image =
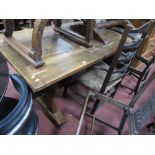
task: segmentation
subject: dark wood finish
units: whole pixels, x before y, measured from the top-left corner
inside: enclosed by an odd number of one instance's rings
[[[12,19],[8,20],[3,20],[4,24],[4,30],[5,28],[4,35],[7,37],[12,37],[13,32],[15,29],[14,20]]]
[[[150,33],[149,36],[149,38],[147,42],[146,41],[146,45],[143,51],[143,52],[142,56],[146,58],[148,58],[150,57],[152,52],[155,51],[155,23],[152,28],[153,28]],[[146,57],[145,56],[146,54]],[[150,56],[147,56],[148,55]]]
[[[122,36],[116,51],[114,56],[112,60],[108,66],[108,70],[107,68],[105,68],[104,64],[99,68],[95,66],[93,66],[84,72],[79,75],[75,76],[77,81],[79,80],[80,82],[81,83],[90,89],[102,93],[100,94],[104,94],[108,92],[112,89],[113,93],[117,90],[114,87],[119,84],[124,76],[128,73],[129,67],[135,55],[141,41],[134,42],[127,46],[128,45],[125,45],[129,33],[131,28],[130,27],[129,25],[125,25],[125,31]],[[99,104],[99,100],[97,100],[94,105],[93,109],[92,110],[92,114],[95,112]],[[66,83],[65,87],[64,96],[66,96],[68,86]],[[128,54],[126,51],[126,55],[123,50],[131,52]],[[90,83],[85,81],[88,81],[89,79]],[[119,66],[119,69],[116,68]],[[100,72],[99,74],[98,76],[98,72]],[[103,76],[101,75],[105,75],[105,77]],[[113,91],[114,88],[115,91]],[[95,82],[92,81],[94,80]]]
[[[105,79],[103,82],[102,88],[101,89],[99,93],[101,96],[101,94],[105,94],[105,91],[110,80],[112,74],[116,65],[117,61],[120,62],[123,60],[122,58],[119,58],[120,54],[124,55],[128,54],[127,52],[131,53],[131,50],[133,54],[129,54],[129,56],[125,56],[124,59],[123,63],[121,64],[126,64],[127,60],[130,62],[127,64],[127,68],[126,73],[130,72],[140,76],[138,80],[138,83],[136,89],[135,97],[130,103],[128,106],[123,106],[124,114],[123,114],[119,127],[116,127],[106,122],[101,122],[108,126],[118,131],[118,135],[119,133],[120,135],[123,128],[127,118],[129,109],[133,107],[136,101],[141,94],[142,92],[141,88],[144,86],[140,87],[139,91],[137,90],[139,87],[140,83],[142,83],[143,77],[146,79],[146,77],[145,77],[149,70],[148,70],[150,66],[155,59],[155,56],[149,63],[148,61],[143,59],[140,57],[137,58],[142,61],[146,64],[147,67],[146,67],[143,72],[136,70],[134,71],[133,69],[131,72],[131,68],[130,66],[131,62],[135,56],[137,57],[138,52],[144,47],[145,41],[145,36],[146,38],[148,34],[150,29],[151,29],[152,23],[151,21],[145,24],[141,27],[137,29],[135,29],[125,28],[125,33],[123,33],[123,35],[119,45],[117,49],[113,59],[111,63]],[[87,96],[85,104],[83,108],[80,120],[79,127],[77,131],[77,133],[79,133],[81,128],[84,117],[86,115],[86,111],[88,102],[88,97],[89,99],[90,91]],[[125,41],[129,33],[141,33],[141,37],[135,37],[133,44],[129,45],[125,44]],[[100,97],[94,98],[93,96],[93,99],[95,99],[95,103],[90,115],[88,116],[91,116],[94,120],[94,116],[96,120],[96,117],[94,115],[95,112],[101,100],[102,101],[103,101]],[[113,103],[118,104],[116,105],[122,106],[122,105],[123,104],[119,103],[111,98],[106,98],[109,99],[104,101],[107,101],[113,100]],[[145,86],[146,81],[147,80],[144,80],[143,83]],[[96,90],[92,90],[92,91],[97,92]],[[119,86],[118,84],[117,87]]]
[[[91,43],[93,39],[93,32],[95,25],[95,20],[91,19],[87,19],[86,22],[86,32],[85,36],[87,41]]]
[[[21,43],[17,40],[12,36],[14,28],[13,23],[14,23],[13,20],[5,20],[5,31],[4,33],[5,37],[5,41],[20,54],[31,64],[36,68],[41,67],[44,63],[42,59],[42,39],[44,30],[46,25],[49,20],[47,19],[36,19],[34,25],[32,35],[32,47],[30,48],[28,48]],[[95,33],[95,37],[96,35],[98,39],[104,43],[104,41],[100,34],[99,35],[97,31],[94,31],[95,24],[95,20],[89,19],[84,20],[83,24],[85,28],[85,32],[84,36],[79,35],[74,33],[72,33],[72,31],[65,30],[65,29],[61,27],[62,23],[60,19],[56,20],[52,20],[55,25],[55,30],[66,37],[80,44],[85,46],[90,47],[93,45],[94,34],[92,33]]]
[[[155,61],[155,56],[153,53],[151,57],[150,55],[150,59],[146,59],[142,56],[139,54],[143,49],[146,45],[146,41],[149,37],[149,36],[151,33],[154,26],[154,22],[151,21],[145,24],[141,28],[141,29],[137,32],[142,31],[141,33],[143,38],[141,45],[141,46],[137,52],[136,56],[135,56],[134,60],[138,60],[139,62],[143,63],[143,66],[145,63],[145,67],[144,65],[143,70],[138,70],[138,68],[130,67],[130,74],[134,74],[132,75],[136,77],[134,78],[137,78],[138,82],[137,80],[137,84],[136,86],[133,90],[134,93],[136,94],[138,91],[140,87],[145,81],[147,78],[147,76],[152,65]],[[136,30],[133,31],[136,32]]]
[[[129,20],[134,26],[136,28],[140,27],[149,21],[149,19],[129,19]]]
[[[61,127],[67,123],[66,117],[57,109],[56,103],[54,99],[54,97],[55,97],[58,86],[56,83],[55,86],[54,84],[51,88],[50,86],[47,91],[39,97],[37,99],[39,102],[46,115],[57,127]]]
[[[5,31],[4,34],[4,40],[14,49],[26,60],[36,68],[37,68],[43,65],[45,63],[42,60],[41,55],[42,57],[42,36],[44,28],[47,22],[47,20],[36,20],[34,26],[34,28],[32,36],[32,50],[28,48],[24,45],[14,38],[13,37],[14,25],[12,24],[14,24],[13,20],[4,20]]]
[[[74,41],[79,44],[83,45],[87,47],[91,47],[92,46],[93,36],[93,32],[95,25],[95,20],[91,19],[86,19],[84,23],[83,24],[85,27],[85,32],[84,36],[82,36],[72,32],[72,31],[64,29],[60,23],[58,26],[56,21],[53,23],[56,23],[55,27],[56,26],[55,28],[54,28],[56,32],[58,32],[64,36]]]
[[[74,41],[79,44],[83,45],[87,47],[91,47],[92,45],[92,41],[95,40],[99,41],[100,42],[104,45],[108,43],[100,30],[101,29],[106,28],[110,28],[116,26],[121,25],[121,26],[125,24],[124,20],[115,20],[107,21],[103,23],[100,23],[96,24],[96,21],[93,19],[84,19],[80,21],[76,20],[75,21],[73,25],[73,26],[77,26],[76,31],[83,31],[83,35],[79,34],[76,33],[70,30],[63,28],[63,25],[60,19],[56,20],[53,20],[54,23],[56,27],[54,29],[61,34],[66,37]],[[82,24],[79,27],[80,27],[79,30],[78,29],[78,24]],[[71,25],[72,27],[72,24]]]
[[[37,69],[33,68],[33,66],[26,61],[23,57],[12,48],[3,41],[3,35],[0,36],[0,51],[20,74],[24,76],[27,82],[35,93],[53,84],[86,68],[98,62],[114,53],[118,45],[119,39],[120,41],[121,34],[110,30],[103,31],[103,35],[107,38],[106,39],[111,41],[110,45],[104,46],[96,42],[93,42],[94,46],[90,48],[85,48],[65,38],[53,31],[51,31],[51,27],[47,27],[44,31],[44,36],[42,40],[43,42],[43,50],[42,57],[45,65]],[[13,33],[16,39],[23,43],[24,46],[31,47],[31,39],[32,29],[26,29],[28,30],[17,31]],[[39,81],[35,82],[38,77]],[[35,75],[35,78],[31,77],[31,76]],[[53,42],[53,44],[50,43]]]
[[[42,40],[44,29],[48,21],[48,19],[39,19],[35,20],[35,21],[32,34],[32,51],[34,52],[29,53],[33,59],[37,62],[39,61],[39,62],[41,61],[43,63],[41,56],[42,58]]]
[[[111,81],[111,79],[112,75],[118,73],[120,74],[119,77],[118,77],[114,80],[117,81],[113,87],[116,87],[114,92],[113,93],[114,95],[115,93],[117,89],[116,89],[119,85],[121,83],[121,79],[127,74],[131,63],[134,57],[134,56],[139,48],[139,46],[135,47],[136,44],[139,44],[139,41],[137,41],[135,45],[135,42],[134,45],[131,44],[128,46],[125,45],[127,38],[128,35],[131,30],[131,28],[127,23],[125,26],[125,30],[123,34],[121,39],[114,56],[110,64],[110,67],[104,80],[101,88],[99,92],[102,94],[106,93],[108,86],[115,81]],[[93,110],[92,108],[91,114],[94,114],[99,105],[100,101],[98,100],[97,100],[94,105]],[[126,54],[122,52],[125,50],[126,51],[132,52],[131,57],[130,55],[126,56],[123,55]],[[117,70],[117,72],[115,71],[116,67],[119,64],[121,64],[122,67]],[[121,57],[124,56],[124,57],[121,61]]]
[[[46,115],[52,119],[59,127],[64,124],[66,120],[62,113],[55,108],[56,106],[52,99],[47,99],[47,97],[51,91],[49,89],[49,93],[43,91],[49,87],[52,87],[52,85],[74,74],[79,72],[109,56],[114,53],[118,45],[121,35],[118,33],[110,30],[106,30],[102,32],[106,39],[112,42],[108,45],[104,46],[96,41],[93,41],[93,46],[89,48],[86,48],[75,43],[55,32],[51,30],[51,27],[46,27],[44,30],[44,35],[42,39],[42,44],[45,46],[42,46],[42,58],[45,63],[42,67],[36,69],[26,60],[13,48],[7,44],[3,41],[3,37],[4,36],[0,35],[0,51],[8,61],[16,70],[19,74],[23,76],[27,83],[30,87],[32,89],[33,93],[37,93],[41,91],[48,95],[39,97],[43,107],[47,110]],[[24,29],[26,30],[18,31],[14,32],[14,37],[25,46],[30,49],[31,47],[31,35],[34,29]],[[47,104],[51,104],[52,110],[47,109]]]
[[[10,37],[8,38],[4,36],[4,40],[14,49],[24,58],[31,64],[36,68],[37,68],[43,65],[43,62],[41,61],[34,61],[29,55],[31,52],[32,54],[32,51],[24,45],[18,41],[13,37]]]
[[[62,23],[61,19],[53,19],[53,22],[56,27],[61,27]]]
[[[104,44],[103,45],[107,44],[108,42],[107,43],[106,39],[102,34],[100,30],[102,29],[106,29],[104,28],[108,29],[119,26],[124,27],[126,26],[124,25],[128,23],[127,20],[106,20],[108,21],[100,22],[95,24],[94,33],[93,31],[94,35],[94,39],[95,39],[100,42]]]
[[[100,93],[103,94],[105,92],[107,84],[108,84],[109,81],[110,83],[110,78],[113,73],[117,63],[118,63],[119,59],[119,57],[120,57],[124,47],[125,43],[127,39],[128,33],[130,32],[130,28],[127,24],[125,30],[124,34],[123,34],[119,44],[115,53],[115,55],[110,66],[110,68],[107,74],[106,79],[105,79],[101,88]]]
[[[104,46],[106,44],[106,40],[103,36],[102,33],[97,29],[95,27],[93,32],[94,34],[94,39],[98,40],[99,42],[103,43]]]
[[[125,20],[108,20],[110,21],[103,22],[96,24],[96,27],[97,29],[110,28],[117,26],[122,26],[124,24]]]
[[[148,55],[150,55],[148,58],[151,56],[151,52],[155,49],[154,48],[152,45],[151,40],[153,37],[155,30],[155,23],[153,23],[146,38],[145,39],[145,43],[142,48],[139,52],[139,56],[140,55],[143,57],[147,58]],[[136,27],[141,26],[144,24],[147,24],[145,23],[149,21],[147,20],[133,20],[133,21],[131,20]],[[138,67],[139,64],[140,66],[140,61],[136,60],[134,60],[132,64],[133,67]]]
[[[28,48],[21,43],[12,36],[13,34],[14,28],[14,21],[12,20],[4,20],[5,31],[4,33],[5,37],[4,38],[6,42],[20,54],[31,64],[36,68],[41,67],[44,63],[42,59],[42,40],[44,29],[46,25],[49,20],[47,19],[36,19],[34,25],[32,35],[32,47],[30,48]],[[58,20],[53,20],[53,22],[55,25],[55,30],[66,37],[82,45],[89,47],[91,47],[93,44],[94,34],[96,39],[105,44],[104,38],[102,36],[96,29],[95,31],[95,25],[96,23],[94,19],[85,19],[83,22],[83,26],[85,30],[84,35],[84,36],[74,33],[72,33],[72,31],[62,28],[62,24],[61,19],[56,19]],[[111,24],[114,25],[115,22]],[[119,22],[120,24],[120,21],[116,21]]]

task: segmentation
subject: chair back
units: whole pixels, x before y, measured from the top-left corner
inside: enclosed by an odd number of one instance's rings
[[[132,61],[139,50],[140,49],[144,39],[144,36],[145,38],[151,24],[151,21],[150,21],[138,29],[133,30],[126,22],[125,24],[125,28],[121,38],[117,49],[113,58],[111,62],[110,67],[107,73],[105,80],[104,80],[101,88],[100,93],[104,93],[108,84],[112,83],[116,81],[121,81],[122,78],[128,73],[129,69],[130,66]],[[132,40],[132,42],[128,44],[127,45],[127,40],[130,32],[135,33],[142,33],[136,40]],[[111,81],[111,77],[112,75],[117,78],[113,78]],[[115,76],[116,75],[118,76]]]

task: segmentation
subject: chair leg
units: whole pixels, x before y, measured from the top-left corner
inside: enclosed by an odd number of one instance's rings
[[[81,130],[84,119],[86,112],[87,107],[90,95],[90,92],[88,92],[87,95],[85,102],[83,106],[80,118],[78,128],[76,132],[76,135],[79,135]]]
[[[119,83],[115,86],[114,87],[115,90],[114,91],[111,95],[112,99],[114,97],[116,93],[118,88],[120,87],[121,83]]]
[[[64,87],[63,97],[65,98],[67,94],[68,86],[66,84]]]
[[[97,99],[95,102],[95,103],[92,110],[91,111],[92,116],[93,115],[97,109],[99,105],[100,101],[100,100]]]
[[[120,123],[118,131],[118,135],[121,135],[123,129],[128,116],[125,110],[124,113]]]
[[[99,106],[100,100],[96,100],[92,110],[91,109],[91,114],[94,114],[98,107]],[[120,83],[115,86],[115,91],[111,94],[110,94],[112,98],[114,96],[116,92],[118,87],[119,87]]]

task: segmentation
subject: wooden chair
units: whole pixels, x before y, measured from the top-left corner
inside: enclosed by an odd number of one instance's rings
[[[141,35],[142,41],[141,46],[138,50],[133,60],[134,61],[136,59],[145,65],[144,69],[142,71],[135,68],[131,66],[129,67],[129,71],[128,73],[133,75],[136,79],[137,77],[137,83],[134,89],[131,88],[127,86],[125,86],[121,84],[121,86],[125,87],[129,89],[133,92],[134,92],[134,95],[136,95],[140,89],[141,86],[146,82],[148,73],[149,73],[150,69],[153,64],[155,60],[155,57],[153,53],[152,56],[150,60],[148,60],[139,55],[145,46],[146,42],[146,41],[149,37],[154,26],[154,21],[150,20],[150,21],[146,23],[142,26],[140,28],[134,29],[131,32],[130,30],[129,36],[130,36],[134,39],[132,40],[137,40]],[[121,134],[121,132],[123,128],[127,115],[125,112],[124,114],[120,124],[118,133]]]
[[[127,45],[126,41],[129,33],[130,33],[131,30],[129,25],[127,24],[126,23],[125,31],[122,35],[122,37],[119,44],[115,54],[110,64],[109,65],[104,62],[102,62],[88,69],[76,77],[77,80],[90,89],[100,93],[103,94],[111,95],[115,93],[117,89],[116,89],[119,84],[122,80],[124,76],[128,73],[130,64],[134,57],[136,53],[140,47],[142,40],[141,38]],[[91,113],[93,114],[96,110],[99,104],[99,100],[96,100],[93,108]],[[66,96],[67,90],[68,88],[66,84],[64,91],[64,96]]]
[[[137,83],[135,88],[133,89],[130,88],[125,86],[126,88],[131,89],[134,93],[135,95],[138,91],[141,85],[144,83],[147,78],[147,76],[149,72],[151,67],[155,61],[155,55],[153,52],[150,59],[147,59],[140,55],[139,56],[140,51],[142,51],[145,46],[146,42],[146,41],[149,37],[149,33],[150,35],[154,26],[154,21],[150,21],[148,22],[139,28],[137,29],[135,29],[130,32],[130,36],[133,36],[134,41],[136,38],[137,40],[138,35],[141,35],[142,39],[143,39],[141,47],[134,58],[133,61],[138,60],[141,64],[145,64],[145,66],[143,70],[140,70],[134,67],[131,67],[130,65],[129,74],[132,74],[136,79],[137,77]]]
[[[142,63],[146,65],[145,66],[143,70],[142,71],[137,69],[130,66],[129,74],[132,74],[136,79],[137,77],[137,82],[135,87],[136,88],[132,89],[128,87],[127,88],[131,89],[134,94],[136,94],[139,90],[142,85],[147,79],[148,74],[151,68],[151,67],[155,61],[155,54],[153,53],[150,60],[148,60],[142,57],[143,56],[138,56],[138,55],[134,58],[138,60]]]
[[[134,97],[128,105],[126,105],[118,101],[104,95],[100,93],[98,93],[94,91],[89,91],[86,98],[85,103],[83,107],[79,123],[78,128],[76,133],[77,135],[80,134],[81,129],[85,116],[86,115],[91,117],[93,121],[92,122],[91,130],[90,134],[93,134],[93,132],[95,121],[97,121],[99,122],[107,125],[107,123],[91,114],[87,112],[87,108],[89,99],[93,97],[94,98],[102,101],[106,104],[110,104],[118,107],[125,111],[127,116],[129,119],[129,128],[130,134],[138,134],[141,128],[142,129],[145,125],[146,121],[154,114],[155,114],[155,93],[147,100],[143,106],[134,112],[134,110],[133,108],[136,102],[141,96],[146,89],[151,83],[155,78],[155,72],[154,72],[147,81],[148,82],[144,83],[140,90]],[[110,127],[116,130],[119,130],[119,128],[112,125]],[[126,122],[126,119],[125,120]]]
[[[131,24],[129,20],[125,21],[129,23],[129,24],[132,28],[132,29],[128,35],[134,40],[137,40],[139,37],[147,39],[147,38],[144,37],[150,32],[147,32],[152,30],[152,27],[148,26],[151,25],[155,22],[152,20],[151,20],[144,24],[138,28],[136,28]],[[119,25],[114,25],[111,27],[107,27],[109,28],[120,33],[123,33],[124,31],[124,27]]]
[[[149,37],[148,35],[152,29],[153,23],[153,21],[150,21],[148,22],[139,28],[135,29],[131,29],[129,33],[128,34],[133,40],[133,45],[131,46],[124,45],[123,54],[125,54],[129,55],[129,59],[131,54],[131,61],[133,61],[135,58],[140,60],[144,62],[143,63],[147,64],[146,65],[145,69],[141,72],[139,70],[139,72],[135,69],[132,68],[131,65],[129,66],[127,74],[129,73],[131,74],[133,73],[134,75],[138,74],[137,76],[137,78],[139,74],[139,76],[137,85],[133,91],[136,93],[138,90],[138,89],[142,83],[143,82],[145,81],[147,76],[146,76],[149,71],[150,68],[155,59],[154,55],[150,61],[145,60],[145,62],[143,57],[137,56],[137,53],[141,53],[140,52],[145,45],[145,40]],[[93,108],[92,113],[94,113],[96,111],[98,104]],[[117,87],[120,86],[121,82],[115,86],[115,90],[117,90]],[[132,50],[134,50],[137,52],[135,53],[131,53]],[[112,94],[114,95],[116,91]],[[132,55],[133,55],[135,56],[132,57]]]

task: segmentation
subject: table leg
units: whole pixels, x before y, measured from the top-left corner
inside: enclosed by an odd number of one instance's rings
[[[42,107],[46,115],[57,127],[61,127],[67,123],[67,121],[65,117],[57,108],[56,103],[54,98],[56,94],[56,89],[57,91],[58,85],[56,84],[52,86],[47,90],[47,92],[46,93],[37,98],[37,99]]]

